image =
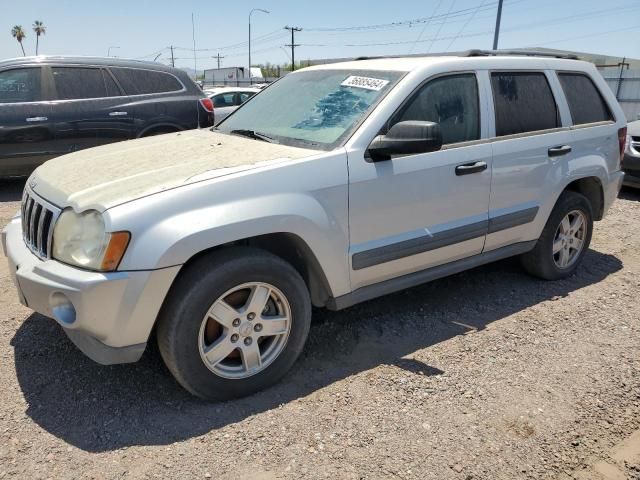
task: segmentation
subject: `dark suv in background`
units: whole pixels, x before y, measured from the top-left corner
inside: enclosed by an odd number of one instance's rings
[[[40,57],[14,59],[0,62],[0,176],[15,176],[28,174],[40,164],[51,158],[82,149],[134,138],[213,125],[213,104],[184,71],[156,63],[108,58],[56,57]]]

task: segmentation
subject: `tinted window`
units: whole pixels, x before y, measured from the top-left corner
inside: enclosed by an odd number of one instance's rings
[[[496,122],[496,136],[501,136],[557,128],[559,124],[557,109],[555,101],[546,77],[543,73],[516,73],[500,72],[491,74],[491,80],[494,99]]]
[[[111,68],[112,72],[127,94],[131,95],[159,93],[178,91],[183,88],[179,81],[173,76],[166,73],[147,70],[143,70],[126,68]]]
[[[111,97],[112,96],[118,96],[122,95],[119,88],[109,73],[105,70],[102,71],[103,74],[107,96]]]
[[[78,99],[101,98],[106,97],[106,91],[101,70],[97,68],[56,67],[55,67],[52,71],[58,99]]]
[[[613,120],[613,116],[598,90],[590,78],[583,74],[563,73],[558,75],[568,103],[572,119],[574,125]]]
[[[410,101],[406,108],[393,120],[392,124],[402,121],[416,120],[440,123],[444,144],[448,144],[479,139],[480,134],[478,90],[475,74],[465,74],[438,78],[427,83]]]
[[[235,93],[226,93],[224,94],[220,94],[216,95],[212,98],[215,108],[219,108],[228,107],[234,106],[234,101]]]
[[[41,100],[41,68],[25,68],[23,69],[17,69],[0,72],[0,103],[15,103],[32,102]]]

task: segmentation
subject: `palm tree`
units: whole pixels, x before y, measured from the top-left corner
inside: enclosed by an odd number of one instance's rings
[[[46,28],[43,23],[42,21],[35,20],[33,24],[33,30],[36,34],[37,35],[36,40],[36,55],[38,55],[39,38],[40,36],[45,34],[46,32]]]
[[[12,28],[11,33],[14,38],[19,42],[23,53],[23,56],[27,56],[26,55],[22,42],[26,35],[24,31],[22,26],[18,25],[17,25]]]

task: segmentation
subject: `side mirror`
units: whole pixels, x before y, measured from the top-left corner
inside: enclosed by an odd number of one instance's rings
[[[401,155],[425,153],[440,150],[442,146],[442,135],[439,123],[425,121],[405,121],[396,123],[391,128],[386,135],[378,135],[369,146],[368,152],[373,162],[391,159],[391,155]]]

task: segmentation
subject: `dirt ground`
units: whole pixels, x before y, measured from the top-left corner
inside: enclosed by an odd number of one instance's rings
[[[91,362],[75,349],[57,324],[19,305],[4,259],[0,257],[0,478],[104,479],[157,478],[266,479],[292,478],[371,479],[640,479],[640,193],[626,189],[605,220],[596,224],[592,247],[575,277],[557,282],[541,282],[522,273],[516,260],[503,261],[338,312],[317,311],[304,355],[284,381],[268,391],[237,401],[210,405],[189,396],[170,378],[155,349],[150,349],[138,364],[104,367]],[[0,183],[0,227],[17,211],[22,183]]]

